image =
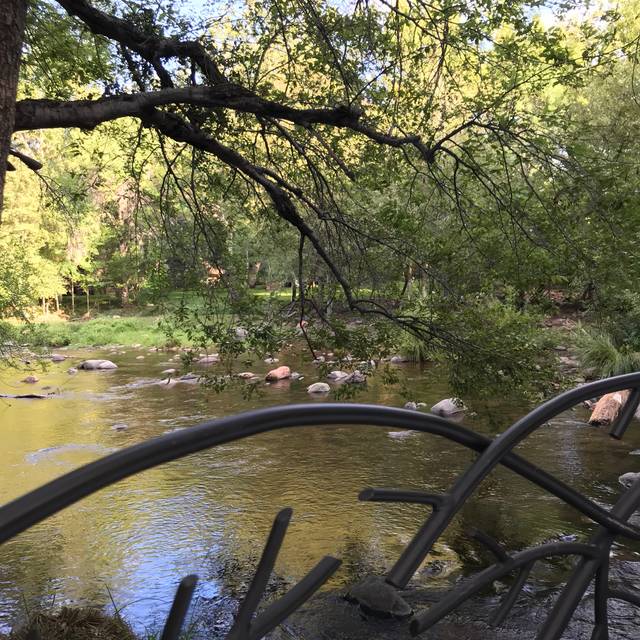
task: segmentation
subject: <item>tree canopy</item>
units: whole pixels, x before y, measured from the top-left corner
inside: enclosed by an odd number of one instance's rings
[[[389,320],[429,344],[458,353],[479,347],[482,330],[495,314],[495,301],[509,301],[516,312],[546,289],[562,285],[585,297],[607,290],[617,268],[635,277],[635,216],[638,210],[637,100],[638,4],[629,0],[615,10],[581,1],[327,0],[155,3],[125,0],[9,0],[17,18],[5,26],[7,47],[20,39],[22,13],[26,14],[13,126],[13,151],[43,162],[44,196],[68,235],[58,249],[41,240],[37,254],[55,255],[80,277],[106,252],[111,258],[100,266],[102,276],[127,292],[138,274],[157,283],[184,285],[194,270],[213,269],[229,290],[247,285],[257,265],[264,264],[294,285],[300,320],[318,319],[340,332],[331,312],[336,305],[352,313]],[[7,189],[3,236],[16,236],[15,210],[26,207],[16,179]],[[525,360],[533,348],[525,339],[495,365],[501,371],[518,350]],[[78,228],[94,229],[99,217],[100,231],[79,240]],[[481,355],[501,349],[500,341],[489,341]],[[14,78],[0,78],[5,97]]]

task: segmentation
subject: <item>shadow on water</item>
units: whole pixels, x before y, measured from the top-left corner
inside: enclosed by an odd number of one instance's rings
[[[178,579],[191,572],[200,574],[199,601],[214,605],[222,628],[234,607],[234,594],[242,590],[277,510],[288,505],[295,513],[275,570],[284,585],[300,577],[325,554],[341,557],[345,562],[326,588],[342,587],[369,573],[381,572],[393,562],[428,513],[428,506],[358,503],[357,494],[366,486],[392,486],[440,492],[473,460],[473,453],[436,437],[390,429],[332,427],[283,430],[232,443],[150,470],[103,490],[42,523],[0,547],[0,629],[24,615],[24,603],[47,602],[55,595],[57,603],[109,605],[111,596],[140,631],[166,615]],[[50,386],[57,394],[47,400],[0,402],[3,447],[0,457],[0,501],[4,503],[69,470],[109,452],[201,421],[267,405],[310,401],[305,387],[318,379],[318,371],[297,354],[285,361],[306,378],[262,387],[248,399],[239,387],[217,394],[196,384],[157,385],[161,370],[180,366],[172,354],[129,351],[124,354],[101,353],[119,363],[115,371],[66,373],[67,368],[88,354],[72,353],[66,362],[53,364],[29,390]],[[591,531],[592,526],[573,510],[506,469],[497,469],[480,487],[417,573],[411,584],[444,590],[453,580],[486,565],[488,558],[467,533],[471,525],[481,528],[512,549]],[[603,504],[610,505],[618,495],[617,476],[637,468],[638,457],[628,455],[640,446],[640,429],[631,429],[622,443],[585,424],[586,411],[575,408],[529,438],[521,448],[527,458]],[[522,400],[492,397],[475,404],[464,425],[493,437],[532,407]],[[438,371],[403,364],[404,387],[428,407],[451,394]],[[402,407],[405,395],[374,378],[354,401]],[[533,577],[533,589],[542,593],[565,575],[566,565],[561,562],[541,566]],[[23,388],[15,372],[3,371],[0,392]],[[616,549],[619,559],[632,564],[638,560],[638,549]],[[261,376],[271,367],[259,361],[250,368]]]

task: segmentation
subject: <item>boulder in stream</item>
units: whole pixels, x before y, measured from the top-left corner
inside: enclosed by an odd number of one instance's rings
[[[329,393],[331,389],[328,383],[321,382],[316,383],[312,384],[306,389],[309,394],[325,394]]]
[[[349,601],[357,603],[364,612],[371,615],[388,618],[406,618],[413,613],[411,606],[398,594],[397,590],[388,583],[382,577],[374,576],[368,576],[359,583],[350,588],[345,597]]]
[[[291,374],[291,369],[287,366],[281,366],[272,370],[267,373],[265,379],[268,381],[276,381],[290,378]]]
[[[430,411],[433,414],[444,417],[448,417],[465,412],[467,408],[459,397],[451,397],[443,400],[432,406]]]
[[[213,354],[207,354],[202,356],[197,360],[198,364],[203,365],[218,363],[220,359],[219,354],[215,353]]]
[[[112,370],[118,368],[116,364],[109,360],[103,359],[89,359],[82,362],[78,365],[78,369],[87,370]]]

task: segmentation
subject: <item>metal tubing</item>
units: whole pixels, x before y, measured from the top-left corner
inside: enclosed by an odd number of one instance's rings
[[[163,630],[160,640],[178,640],[197,582],[197,576],[192,574],[184,578],[179,585],[168,617]]]
[[[340,560],[327,556],[322,559],[308,574],[281,598],[265,609],[263,613],[252,624],[248,640],[260,640],[284,620],[315,593],[335,572],[341,564]]]
[[[623,408],[622,412],[618,418],[610,428],[609,435],[617,439],[621,439],[623,436],[631,420],[634,416],[640,402],[640,388],[635,388],[632,391]]]
[[[609,578],[609,552],[603,558],[596,574],[594,604],[594,618],[596,629],[599,627],[605,630],[604,636],[602,630],[597,637],[600,640],[607,640],[608,618],[608,600]],[[613,541],[613,537],[609,537],[609,540],[603,542],[602,546],[609,550]]]
[[[365,488],[358,496],[359,501],[382,502],[393,502],[423,504],[431,505],[436,509],[441,508],[443,504],[447,501],[448,495],[430,494],[418,491],[381,488]]]
[[[550,543],[514,554],[507,561],[495,564],[479,573],[467,581],[458,589],[450,592],[424,612],[416,615],[411,622],[410,627],[412,635],[418,635],[432,626],[456,608],[466,600],[479,592],[490,583],[507,575],[516,569],[530,564],[542,558],[563,555],[579,555],[589,557],[599,556],[600,550],[593,545],[581,543]]]
[[[451,503],[438,511],[433,512],[404,550],[400,557],[387,575],[387,582],[399,588],[404,588],[423,561],[435,542],[444,531],[464,503],[487,475],[525,438],[550,419],[581,401],[606,392],[638,387],[640,383],[640,371],[587,384],[564,393],[538,407],[514,424],[492,442],[472,465],[461,475],[450,489]]]
[[[611,542],[611,536],[606,528],[600,527],[590,540],[590,544],[599,549],[599,556],[592,558],[585,558],[581,559],[562,592],[542,627],[536,640],[559,640],[564,632],[575,610],[602,563],[608,560]],[[640,482],[633,485],[622,494],[612,509],[612,514],[624,520],[628,519],[634,512],[640,504]]]
[[[472,537],[488,549],[496,558],[500,562],[507,562],[510,558],[503,546],[494,538],[488,534],[478,529],[473,528],[469,533],[471,537]]]
[[[640,607],[640,595],[635,593],[630,592],[626,590],[616,589],[610,589],[608,594],[610,599],[615,599],[622,600]]]
[[[290,508],[285,508],[278,513],[274,521],[266,544],[249,589],[239,608],[234,625],[227,636],[227,640],[240,640],[247,637],[251,623],[251,619],[259,604],[273,569],[275,562],[283,541],[293,512]]]
[[[519,595],[523,588],[535,562],[532,562],[522,567],[518,573],[516,579],[510,588],[503,601],[491,620],[491,626],[501,626],[504,621],[515,604]]]
[[[205,449],[260,433],[283,428],[347,424],[356,426],[400,427],[441,436],[477,452],[484,452],[491,444],[492,440],[440,417],[407,410],[371,405],[326,403],[322,405],[292,405],[262,409],[203,423],[185,430],[171,433],[127,448],[76,469],[22,496],[0,508],[0,544],[53,514],[104,487],[142,471]],[[499,462],[569,504],[612,532],[636,540],[640,540],[640,530],[621,521],[565,483],[513,453],[507,453]],[[577,403],[602,391],[602,380],[570,392]],[[629,387],[640,378],[640,374],[630,374],[636,378],[628,381],[629,375],[607,380],[614,389]]]

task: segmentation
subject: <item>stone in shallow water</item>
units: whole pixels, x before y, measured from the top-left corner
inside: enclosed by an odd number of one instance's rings
[[[396,589],[386,582],[383,578],[375,576],[369,576],[359,583],[350,588],[345,597],[349,601],[357,603],[365,613],[382,617],[406,618],[412,614],[412,609],[406,601],[397,593]]]
[[[629,472],[621,475],[618,479],[621,485],[628,489],[638,481],[640,480],[640,473],[634,472]]]
[[[309,394],[325,394],[330,392],[331,388],[327,383],[321,382],[316,383],[312,384],[306,389]]]
[[[441,401],[431,407],[431,413],[441,416],[446,417],[452,416],[459,413],[465,412],[467,409],[463,402],[458,398],[454,397],[452,398],[448,398]]]
[[[107,370],[114,369],[118,368],[116,364],[109,360],[103,359],[90,359],[82,362],[78,365],[78,369],[89,370]]]

